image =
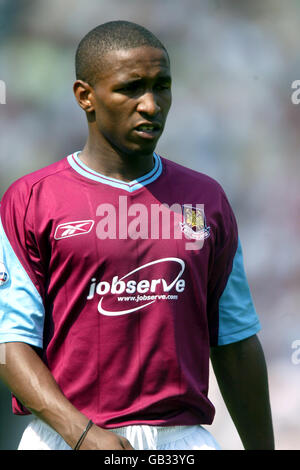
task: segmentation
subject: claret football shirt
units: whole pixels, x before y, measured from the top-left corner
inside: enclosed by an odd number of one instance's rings
[[[82,412],[100,426],[109,428],[138,423],[160,425],[209,424],[214,418],[214,407],[208,398],[209,360],[210,347],[239,341],[257,333],[260,327],[247,282],[235,218],[224,191],[214,179],[154,154],[154,166],[150,172],[134,181],[125,182],[99,174],[85,165],[80,159],[79,151],[56,163],[19,179],[7,190],[1,202],[0,249],[0,342],[25,342],[40,349],[42,359],[50,370],[65,396]],[[17,415],[30,413],[13,397],[13,410]]]

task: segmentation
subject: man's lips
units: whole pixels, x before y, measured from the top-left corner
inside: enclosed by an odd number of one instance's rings
[[[145,139],[153,139],[160,135],[162,131],[162,127],[161,123],[157,122],[143,122],[139,124],[134,128],[134,133]]]

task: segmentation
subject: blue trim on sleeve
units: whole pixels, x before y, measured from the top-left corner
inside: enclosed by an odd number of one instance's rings
[[[0,343],[16,341],[24,342],[41,348],[43,344],[43,330],[45,313],[42,298],[14,252],[0,221],[0,261],[6,268],[8,275],[7,281],[0,285]]]
[[[234,258],[232,271],[229,277],[227,284],[219,302],[219,330],[218,345],[225,345],[245,339],[257,333],[261,328],[260,324],[253,302],[244,268],[243,257],[241,244],[239,239],[237,251]]]

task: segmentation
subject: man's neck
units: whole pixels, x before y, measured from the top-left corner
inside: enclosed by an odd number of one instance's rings
[[[149,172],[153,169],[154,163],[153,153],[148,155],[122,155],[112,150],[111,151],[91,145],[87,142],[82,151],[78,154],[78,158],[91,169],[103,175],[126,182],[133,181]]]

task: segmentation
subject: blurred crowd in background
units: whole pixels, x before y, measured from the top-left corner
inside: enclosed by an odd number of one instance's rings
[[[85,2],[78,0],[0,0],[0,78],[6,85],[6,104],[0,104],[0,198],[14,179],[51,163],[83,147],[87,133],[85,116],[76,103],[72,90],[74,78],[74,54],[79,41],[92,27],[110,20],[123,19],[140,23],[156,34],[166,46],[170,55],[173,80],[173,103],[164,133],[156,151],[170,159],[207,174],[219,181],[225,190],[237,217],[244,254],[246,270],[262,328],[259,334],[268,364],[270,391],[277,449],[300,449],[300,362],[293,360],[293,343],[300,338],[299,303],[300,260],[299,239],[300,224],[299,161],[300,133],[300,106],[292,103],[292,82],[300,78],[300,49],[299,45],[300,3],[296,0],[254,0],[250,1],[208,0],[92,0]],[[212,372],[210,395],[216,407],[216,418],[210,430],[225,449],[242,449],[241,443],[222,400]],[[15,417],[11,414],[9,391],[0,384],[0,449],[14,449],[29,418]]]

